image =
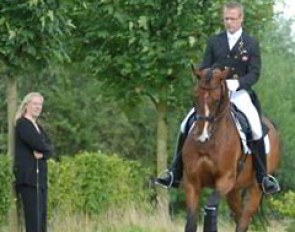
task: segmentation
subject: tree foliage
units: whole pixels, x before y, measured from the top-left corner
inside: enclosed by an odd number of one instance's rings
[[[294,139],[295,127],[294,121],[291,115],[293,115],[295,110],[294,101],[295,94],[293,90],[295,87],[295,71],[292,64],[295,62],[293,48],[295,43],[290,34],[290,23],[280,18],[280,22],[276,21],[267,28],[268,33],[264,35],[262,40],[263,54],[263,67],[261,80],[256,87],[262,103],[263,110],[275,123],[279,130],[282,143],[281,160],[281,167],[279,170],[281,184],[286,188],[295,189],[295,182],[293,178],[289,171],[294,169],[295,157],[294,155],[295,143]]]
[[[70,23],[67,19],[66,12],[60,8],[59,1],[51,0],[44,1],[38,0],[31,0],[29,1],[2,1],[0,5],[0,10],[1,14],[0,19],[0,48],[1,46],[0,57],[2,64],[2,68],[9,68],[10,72],[21,73],[29,67],[36,63],[39,68],[43,68],[51,59],[61,59],[67,57],[67,56],[62,39],[65,33],[69,29]]]

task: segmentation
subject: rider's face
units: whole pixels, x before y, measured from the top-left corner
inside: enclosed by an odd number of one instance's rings
[[[240,29],[242,25],[243,20],[243,16],[239,8],[224,8],[223,13],[223,19],[225,27],[226,30],[231,33],[234,33]]]

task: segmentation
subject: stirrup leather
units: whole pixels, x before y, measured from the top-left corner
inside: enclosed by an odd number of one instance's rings
[[[270,194],[279,192],[281,190],[280,187],[279,183],[278,182],[275,177],[271,175],[267,175],[267,176],[263,178],[261,186],[264,194],[268,195]],[[273,182],[276,187],[277,185],[277,188],[276,189],[272,191],[268,191],[268,190],[264,188],[264,182],[265,182],[268,177],[272,183]]]
[[[158,178],[162,179],[166,177],[165,176],[166,172],[168,176],[169,175],[171,178],[171,180],[169,184],[168,185],[164,185],[157,181],[155,181],[155,184],[159,185],[164,188],[167,189],[171,188],[172,185],[174,181],[174,175],[172,171],[169,171],[169,169],[168,169],[164,170],[164,171],[160,173]]]

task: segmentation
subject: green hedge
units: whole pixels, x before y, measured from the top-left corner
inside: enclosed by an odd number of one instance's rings
[[[138,162],[124,160],[116,155],[109,156],[101,153],[88,153],[84,152],[73,157],[63,157],[60,162],[53,161],[49,161],[49,213],[56,209],[71,213],[74,212],[84,212],[92,214],[98,214],[105,211],[111,207],[116,207],[121,208],[130,205],[131,202],[137,204],[143,203],[149,194],[147,189],[143,188],[150,171],[142,168]]]
[[[116,155],[111,156],[100,153],[87,153],[85,152],[72,157],[64,156],[60,161],[48,160],[49,170],[48,211],[50,217],[54,215],[55,210],[67,213],[81,212],[89,214],[98,214],[105,211],[111,207],[116,207],[121,209],[131,204],[140,205],[144,202],[149,195],[149,191],[145,184],[149,175],[150,177],[150,171],[140,166],[139,162],[125,160]],[[11,185],[12,181],[11,168],[11,159],[6,155],[0,155],[0,223],[3,223],[7,216],[8,210],[12,203]]]
[[[12,199],[11,194],[12,184],[11,186],[12,181],[11,168],[11,160],[9,156],[5,155],[0,155],[0,223],[2,224],[6,218],[7,213]]]
[[[271,208],[276,210],[277,213],[284,217],[289,217],[294,219],[295,217],[295,192],[291,191],[288,191],[278,197],[270,199],[270,206]]]

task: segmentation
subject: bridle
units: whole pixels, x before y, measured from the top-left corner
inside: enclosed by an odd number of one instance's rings
[[[215,108],[213,115],[205,116],[207,115],[202,115],[198,113],[196,113],[196,120],[205,121],[210,122],[208,123],[213,123],[220,119],[227,111],[230,106],[229,102],[224,108],[223,108],[221,112],[220,111],[223,101],[224,103],[225,93],[226,89],[222,83],[209,87],[204,84],[200,84],[199,87],[200,88],[207,91],[212,91],[217,89],[220,88],[221,97],[220,98],[216,107]],[[195,111],[198,112],[198,111],[199,110]],[[220,80],[223,81],[225,80]],[[220,112],[219,114],[217,113]]]

